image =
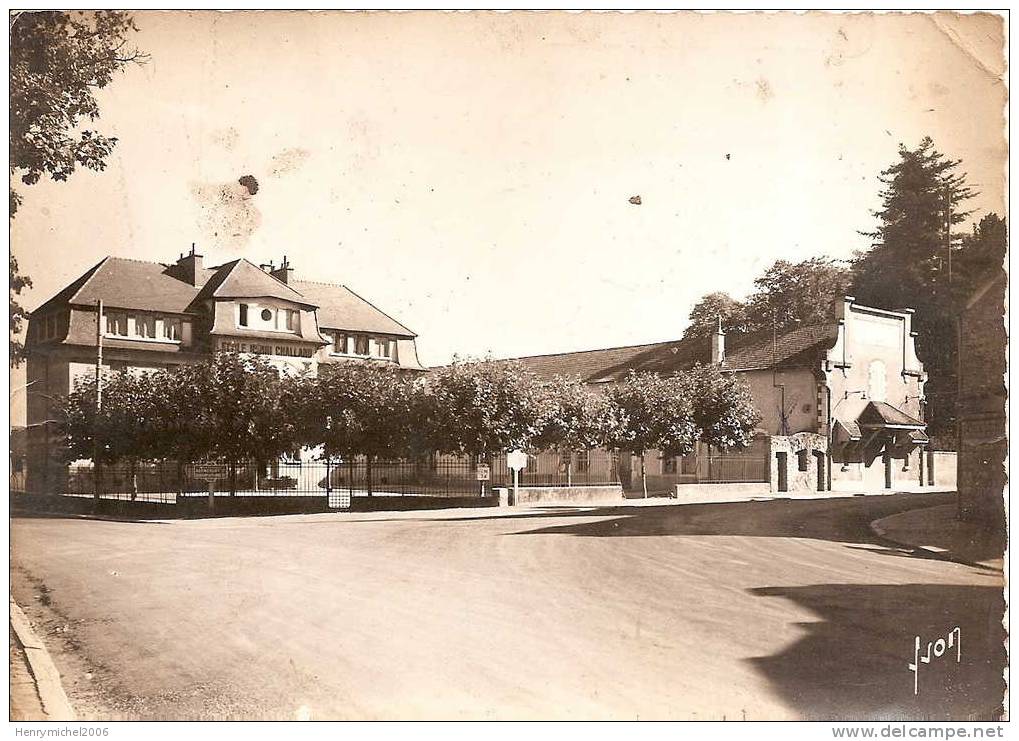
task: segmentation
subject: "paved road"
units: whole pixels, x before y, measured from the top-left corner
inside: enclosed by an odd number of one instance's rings
[[[1002,694],[1001,572],[904,551],[877,540],[868,521],[899,511],[950,502],[946,494],[816,500],[524,511],[501,517],[490,510],[302,516],[146,523],[57,519],[14,519],[12,526],[14,593],[52,649],[73,703],[85,716],[148,718],[745,718],[990,718]],[[915,634],[931,640],[958,625],[963,633],[962,662],[941,658],[921,666],[917,697],[908,668]]]

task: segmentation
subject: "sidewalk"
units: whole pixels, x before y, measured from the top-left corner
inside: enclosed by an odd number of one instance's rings
[[[50,720],[73,721],[76,716],[67,698],[60,680],[60,676],[41,640],[36,635],[23,611],[11,597],[10,602],[9,636],[10,650],[10,721],[27,721]]]
[[[9,719],[13,721],[30,721],[47,720],[47,716],[44,710],[36,688],[35,681],[30,669],[24,649],[15,636],[13,626],[10,626],[9,640],[10,696]]]
[[[949,556],[954,560],[1003,571],[1004,537],[1000,534],[996,534],[977,524],[959,521],[956,517],[956,504],[943,505],[912,510],[873,521],[870,527],[881,537],[899,544]]]

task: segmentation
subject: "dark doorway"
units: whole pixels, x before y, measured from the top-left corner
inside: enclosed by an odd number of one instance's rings
[[[778,492],[788,492],[788,455],[785,451],[776,453],[777,465]]]
[[[814,457],[816,465],[816,490],[822,492],[827,490],[826,481],[826,477],[825,454],[815,450]]]

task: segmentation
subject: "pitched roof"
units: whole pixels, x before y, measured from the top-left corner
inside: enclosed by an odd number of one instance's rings
[[[109,308],[133,309],[177,313],[185,313],[200,289],[170,275],[167,266],[161,264],[117,257],[107,257],[83,275],[31,313],[44,313],[57,305],[93,305],[101,298]]]
[[[857,422],[862,427],[890,426],[895,427],[907,427],[924,428],[924,423],[899,409],[883,401],[870,401],[859,415]]]
[[[583,380],[591,382],[620,380],[629,371],[651,371],[665,374],[689,368],[696,364],[710,362],[710,343],[706,338],[689,338],[684,340],[605,349],[515,358],[523,366],[540,376],[547,377],[558,375],[578,376]],[[735,371],[777,367],[799,367],[813,365],[821,349],[832,344],[837,337],[837,323],[795,328],[774,337],[770,330],[743,335],[732,333],[726,337],[726,357],[723,369]]]
[[[416,337],[415,333],[349,289],[341,285],[304,281],[292,281],[288,284],[276,279],[248,260],[238,259],[216,267],[205,268],[199,276],[200,286],[193,286],[173,275],[173,266],[119,257],[106,257],[31,313],[41,314],[59,306],[73,305],[92,306],[101,297],[107,308],[172,313],[189,313],[200,300],[215,299],[270,297],[318,308],[317,314],[320,327],[355,331],[374,332],[409,338]]]
[[[241,258],[218,266],[196,296],[195,300],[269,297],[313,306],[312,302],[306,301],[300,292],[269,274],[246,259]]]
[[[404,337],[416,337],[415,333],[345,286],[334,284],[294,280],[292,284],[307,300],[319,307],[317,314],[319,326],[323,328],[341,329],[389,334]]]

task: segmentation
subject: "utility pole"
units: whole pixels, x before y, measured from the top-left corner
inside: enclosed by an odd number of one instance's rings
[[[100,499],[101,484],[100,463],[100,446],[97,433],[100,413],[102,406],[102,371],[103,349],[103,304],[102,299],[98,299],[96,303],[97,318],[96,333],[96,359],[95,372],[96,390],[95,413],[93,428],[93,469],[94,499],[97,506]]]
[[[949,286],[952,282],[952,243],[951,230],[952,226],[951,211],[951,185],[945,184],[945,220],[947,256],[947,272]]]

